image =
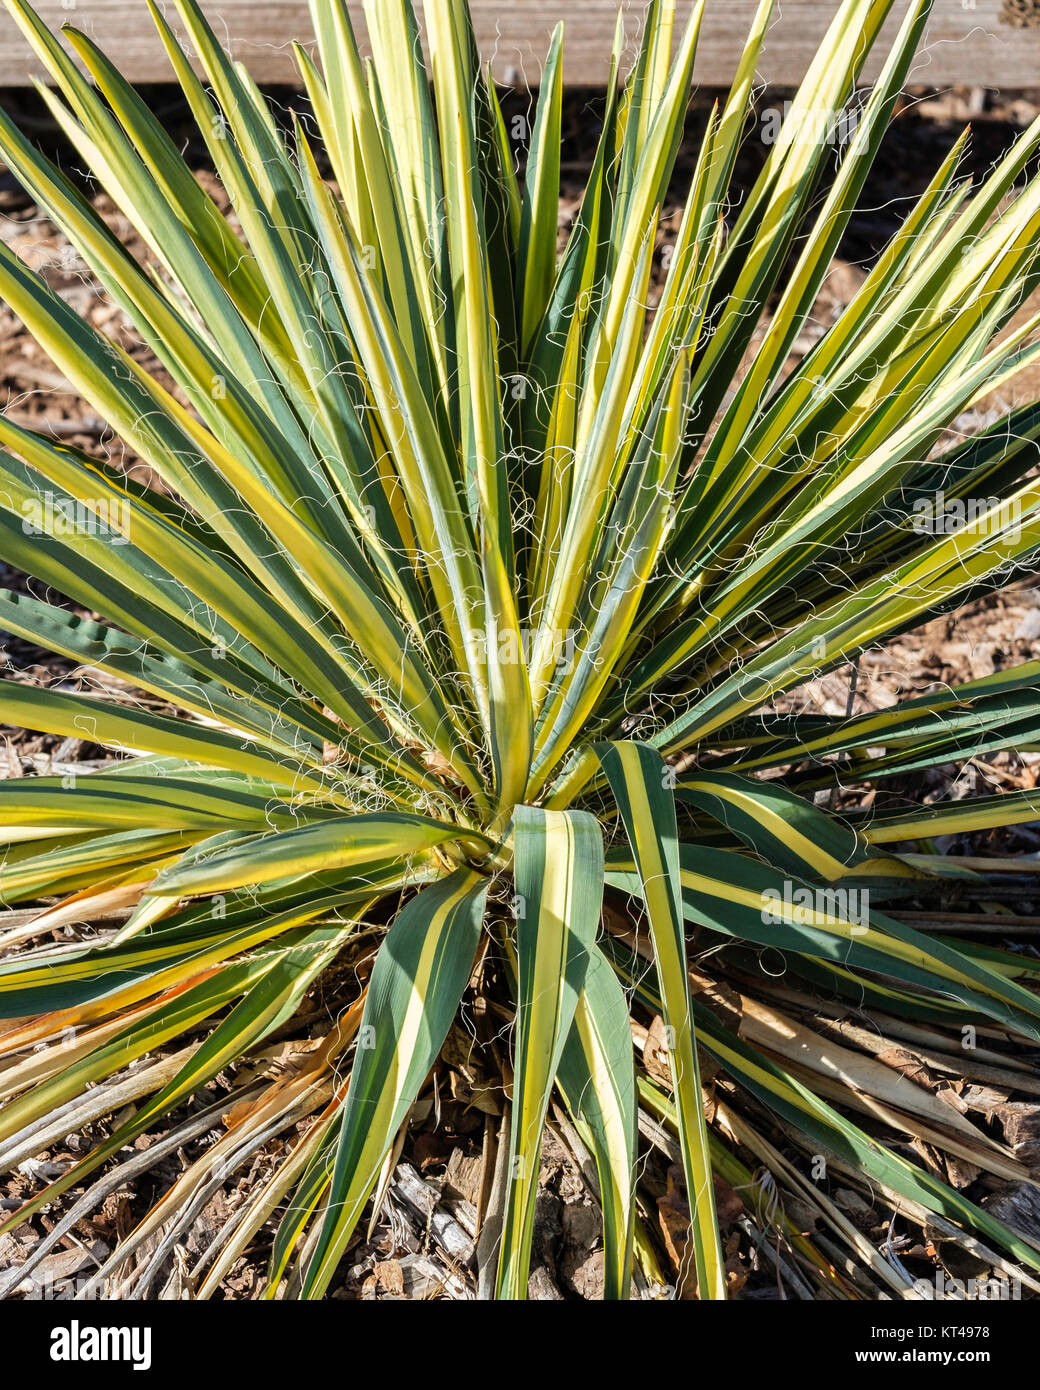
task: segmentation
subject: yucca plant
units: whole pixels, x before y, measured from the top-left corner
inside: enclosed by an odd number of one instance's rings
[[[123,1179],[208,1128],[222,1131],[99,1270],[94,1284],[139,1298],[212,1193],[281,1135],[283,1152],[186,1275],[189,1292],[206,1299],[259,1239],[271,1245],[268,1296],[322,1296],[373,1198],[383,1200],[408,1122],[457,1017],[502,1095],[503,1124],[489,1121],[481,1257],[485,1287],[508,1299],[526,1296],[543,1130],[553,1115],[594,1162],[608,1298],[670,1280],[638,1144],[681,1163],[692,1218],[676,1257],[681,1292],[717,1300],[739,1279],[720,1237],[714,1187],[741,1194],[752,1235],[809,1296],[913,1295],[906,1266],[854,1226],[832,1185],[880,1194],[909,1222],[1038,1288],[1039,1247],[910,1157],[908,1136],[1008,1183],[1029,1176],[1021,1161],[939,1092],[960,1075],[1037,1094],[1020,1042],[1040,1039],[1033,958],[920,933],[899,921],[899,900],[979,871],[930,852],[932,838],[1037,818],[1040,793],[836,815],[841,789],[1035,742],[1040,728],[1037,662],[849,719],[783,714],[780,697],[883,640],[1029,571],[1040,548],[1039,406],[1028,406],[950,448],[950,422],[1040,355],[1015,311],[1040,280],[1040,181],[1027,175],[1040,141],[1037,121],[978,186],[959,178],[959,141],[843,313],[800,361],[791,357],[907,77],[929,6],[916,0],[838,158],[830,135],[892,4],[844,0],[743,205],[728,194],[772,5],[761,4],[730,93],[708,119],[658,302],[648,307],[661,214],[684,131],[702,4],[679,36],[671,0],[652,0],[630,76],[619,26],[601,136],[581,210],[558,255],[562,33],[548,53],[522,179],[491,74],[481,71],[465,0],[425,0],[428,67],[408,0],[366,0],[371,62],[361,59],[344,0],[313,0],[318,56],[296,49],[309,112],[289,127],[218,43],[193,0],[175,0],[203,78],[153,5],[154,20],[235,216],[226,218],[149,107],[84,33],[66,28],[67,50],[22,0],[6,0],[54,84],[40,92],[66,140],[148,246],[144,265],[128,253],[78,187],[0,117],[2,157],[139,333],[161,377],[95,330],[0,241],[0,294],[74,386],[163,486],[140,486],[112,465],[0,419],[0,555],[79,607],[3,592],[0,627],[149,696],[147,705],[3,680],[2,721],[98,744],[122,755],[90,775],[21,777],[0,783],[4,926],[0,967],[0,1159],[8,1170],[79,1128],[94,1146],[0,1226],[14,1229],[47,1204],[56,1218],[9,1289]],[[328,1026],[288,1070],[263,1078],[263,1048],[322,988]],[[925,532],[915,521],[936,493],[966,503],[962,526]],[[870,1052],[923,1058],[933,1084],[919,1084]],[[791,1198],[815,1212],[817,1235],[785,1211]],[[169,1124],[143,1158],[120,1153]]]

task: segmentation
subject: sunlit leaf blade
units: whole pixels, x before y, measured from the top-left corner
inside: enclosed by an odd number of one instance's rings
[[[870,852],[854,831],[833,816],[826,815],[782,786],[718,771],[681,779],[674,790],[677,798],[701,809],[726,825],[768,863],[823,882],[839,879],[854,866],[862,866]]]
[[[693,1246],[698,1295],[702,1299],[718,1299],[726,1296],[725,1263],[716,1214],[695,1035],[690,999],[681,898],[679,852],[671,774],[656,752],[647,745],[621,743],[599,747],[599,755],[622,818],[636,864],[649,921],[668,1037],[669,1055],[680,1128],[681,1147],[692,1218]]]
[[[462,870],[420,893],[401,911],[387,937],[374,967],[336,1143],[335,1164],[317,1242],[309,1254],[301,1291],[306,1298],[320,1297],[333,1277],[340,1257],[375,1182],[384,1157],[439,1052],[470,975],[478,946],[487,882],[470,871]]]
[[[602,833],[596,820],[585,812],[548,812],[529,807],[518,807],[512,829],[516,907],[517,1005],[509,1175],[497,1284],[498,1296],[518,1300],[526,1297],[542,1135],[549,1099],[584,985],[600,916],[603,884]]]
[[[637,1121],[633,1053],[628,1001],[604,955],[596,948],[591,953],[572,1028],[558,1068],[558,1081],[571,1113],[583,1121],[596,1162],[602,1211],[605,1260],[604,1297],[614,1300],[627,1298],[631,1284],[635,1211]]]

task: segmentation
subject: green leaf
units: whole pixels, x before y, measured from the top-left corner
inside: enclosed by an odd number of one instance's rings
[[[679,1124],[682,1155],[691,1212],[698,1295],[702,1300],[726,1298],[725,1260],[717,1220],[690,995],[683,921],[678,839],[674,800],[669,773],[656,750],[645,744],[619,743],[599,746],[597,752],[619,808],[635,861],[649,922],[660,989]]]
[[[628,1001],[610,965],[598,947],[591,951],[587,971],[568,1040],[560,1060],[558,1081],[570,1112],[583,1127],[596,1161],[602,1211],[605,1260],[604,1297],[613,1300],[627,1299],[631,1285],[636,1201],[637,1113],[632,1039]]]
[[[597,821],[585,812],[549,812],[521,805],[513,821],[514,878],[516,889],[517,1016],[514,1049],[513,1107],[510,1134],[509,1170],[496,1289],[499,1298],[526,1299],[542,1136],[548,1104],[584,985],[600,916],[603,882],[602,835]]]
[[[471,871],[463,870],[420,893],[402,910],[388,934],[374,965],[336,1145],[335,1164],[317,1242],[309,1255],[301,1289],[305,1298],[318,1298],[326,1289],[380,1171],[385,1156],[440,1051],[470,975],[478,945],[487,883]]]

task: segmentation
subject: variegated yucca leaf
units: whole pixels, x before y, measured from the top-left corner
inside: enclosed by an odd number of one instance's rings
[[[963,139],[950,151],[844,310],[802,358],[794,353],[911,69],[930,5],[911,0],[845,141],[834,138],[893,0],[843,0],[746,198],[732,188],[774,6],[761,0],[730,90],[706,121],[667,257],[658,250],[685,126],[704,3],[680,30],[675,0],[649,0],[634,53],[619,23],[596,153],[575,223],[558,245],[566,25],[554,31],[522,159],[492,71],[482,68],[466,0],[365,0],[366,45],[344,0],[312,0],[315,43],[294,46],[306,101],[286,120],[218,41],[195,0],[148,8],[226,197],[198,175],[155,113],[83,31],[52,34],[24,0],[4,0],[49,79],[39,93],[74,157],[141,240],[132,255],[77,184],[0,113],[0,154],[135,333],[141,352],[110,340],[0,240],[0,297],[153,481],[0,418],[0,559],[40,581],[33,593],[0,592],[0,628],[91,673],[52,689],[9,667],[0,687],[0,721],[109,751],[104,764],[0,781],[0,1164],[9,1170],[71,1132],[119,1115],[105,1139],[0,1224],[0,1233],[51,1209],[19,1280],[121,1183],[126,1145],[148,1132],[157,1158],[218,1127],[223,1131],[111,1254],[93,1282],[126,1297],[154,1296],[165,1264],[220,1184],[277,1144],[281,1154],[178,1285],[209,1299],[241,1258],[267,1242],[267,1297],[322,1297],[386,1199],[411,1120],[465,1101],[458,1052],[467,1037],[488,1083],[479,1203],[476,1288],[526,1298],[547,1127],[568,1146],[601,1213],[604,1296],[726,1297],[743,1279],[715,1191],[740,1193],[743,1232],[819,1297],[913,1296],[904,1268],[875,1249],[809,1171],[821,1156],[852,1185],[1039,1289],[1040,1247],[908,1157],[907,1138],[1002,1182],[1029,1178],[1014,1154],[915,1076],[962,1077],[1034,1097],[1040,1084],[1014,1043],[1040,1038],[1039,972],[1028,955],[914,928],[900,908],[956,883],[986,901],[986,860],[938,853],[935,840],[1038,819],[1040,791],[894,805],[841,794],[951,763],[1040,746],[1040,664],[1034,662],[846,718],[792,712],[791,692],[889,638],[1034,571],[1040,551],[1040,407],[1029,403],[948,448],[951,424],[1037,361],[1036,318],[1018,312],[1040,281],[1039,121],[974,186],[959,177]],[[658,1224],[659,1156],[689,1207],[689,1230]],[[270,1061],[302,1015],[322,1026],[283,1066]],[[916,524],[938,495],[964,505],[954,528]],[[787,1195],[819,1216],[820,1241],[782,1210]],[[219,1078],[231,1088],[217,1109],[185,1110]],[[894,1072],[882,1058],[907,1051],[920,1066]]]

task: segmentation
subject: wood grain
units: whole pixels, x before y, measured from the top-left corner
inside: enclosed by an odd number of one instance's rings
[[[599,85],[604,80],[617,7],[616,0],[471,0],[482,53],[493,61],[497,79],[508,84],[534,82],[554,24],[562,17],[566,25],[566,80],[575,85]],[[1040,86],[1040,0],[1036,0],[1037,27],[1014,27],[1000,18],[1008,0],[937,0],[928,36],[911,75],[914,85],[941,86],[958,83],[1015,88]],[[203,0],[203,7],[235,56],[248,64],[257,81],[294,83],[297,75],[288,45],[292,38],[309,39],[311,31],[306,0]],[[54,29],[67,21],[93,35],[134,82],[164,80],[172,75],[155,36],[144,0],[37,0],[37,10]],[[837,8],[837,0],[782,0],[759,74],[765,81],[791,85],[802,77],[817,41]],[[756,0],[708,0],[696,73],[702,86],[726,85],[731,77]],[[20,86],[40,71],[7,12],[0,13],[0,86]],[[627,0],[628,30],[634,41],[643,7],[635,0]],[[358,32],[363,35],[362,4],[351,2]],[[686,0],[678,6],[685,16],[691,4]],[[879,58],[867,72],[877,72]]]

